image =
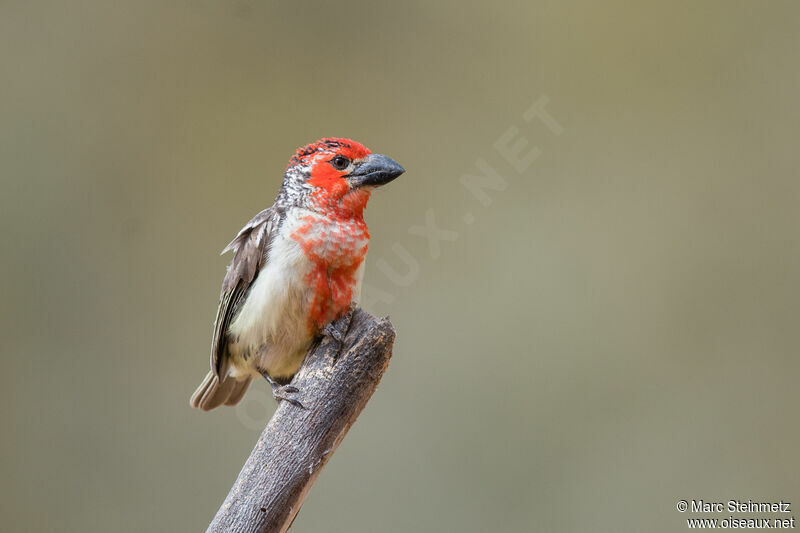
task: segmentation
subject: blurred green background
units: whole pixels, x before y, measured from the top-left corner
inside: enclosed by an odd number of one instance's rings
[[[368,311],[390,315],[398,331],[392,364],[374,397],[312,490],[292,531],[684,531],[688,515],[675,511],[677,499],[788,501],[800,506],[798,315],[799,267],[800,6],[795,2],[286,2],[223,1],[0,2],[0,241],[2,245],[0,507],[5,532],[202,531],[214,515],[274,407],[264,383],[252,388],[241,407],[203,413],[190,409],[187,399],[207,370],[211,326],[227,258],[217,254],[247,219],[272,202],[293,149],[324,136],[349,136],[402,162],[408,173],[372,198],[366,217],[373,237],[365,280]],[[459,183],[481,157],[504,178],[505,190],[489,190],[487,207]],[[517,173],[493,145],[509,129],[541,152],[529,168]],[[438,256],[410,227],[423,225],[428,211],[456,240],[442,241]],[[559,135],[521,115],[541,97],[564,131]]]

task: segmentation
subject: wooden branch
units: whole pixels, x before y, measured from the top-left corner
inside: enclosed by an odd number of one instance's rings
[[[302,367],[291,383],[301,391],[292,395],[304,405],[304,410],[285,401],[281,402],[259,439],[224,502],[207,530],[214,533],[261,533],[284,532],[288,530],[318,475],[364,407],[376,388],[388,364],[391,355],[395,332],[388,318],[377,319],[360,309],[356,309],[341,344],[327,337],[307,355]]]

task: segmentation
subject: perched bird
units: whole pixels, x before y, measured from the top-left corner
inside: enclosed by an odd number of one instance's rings
[[[359,299],[369,236],[363,213],[372,189],[392,181],[404,172],[403,166],[383,155],[375,154],[358,142],[340,138],[326,138],[299,149],[288,164],[282,185],[273,205],[258,214],[244,226],[222,253],[233,250],[234,256],[223,281],[211,346],[211,369],[190,400],[192,407],[209,410],[221,405],[235,405],[240,401],[254,376],[262,375],[270,383],[274,398],[302,405],[290,396],[298,390],[287,384],[298,370],[313,340],[323,331],[337,337],[336,331],[327,329],[333,321],[351,312],[353,303]]]

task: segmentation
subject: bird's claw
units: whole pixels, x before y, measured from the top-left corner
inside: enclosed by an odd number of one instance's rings
[[[336,325],[336,321],[330,323],[323,327],[322,334],[324,336],[332,338],[339,343],[343,343],[344,338],[344,334]]]
[[[263,377],[267,380],[272,390],[272,396],[277,402],[286,401],[291,404],[302,409],[306,409],[304,405],[299,401],[288,396],[288,394],[298,393],[299,389],[295,386],[290,384],[284,385],[279,385],[267,372],[262,370],[261,373]]]
[[[345,336],[349,328],[356,305],[351,303],[347,312],[339,318],[329,323],[323,327],[322,332],[323,336],[326,336],[335,339],[339,344],[343,344]]]
[[[279,402],[281,401],[285,401],[295,406],[305,410],[305,406],[299,401],[286,395],[289,394],[299,392],[299,388],[289,385],[281,386],[272,389],[272,394],[274,399]]]

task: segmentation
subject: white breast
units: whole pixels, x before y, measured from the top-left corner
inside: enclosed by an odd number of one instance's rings
[[[231,372],[235,375],[257,373],[256,363],[276,377],[283,375],[288,367],[298,366],[303,361],[295,362],[298,352],[304,353],[311,339],[305,327],[305,319],[308,296],[304,280],[310,265],[299,245],[287,235],[291,232],[281,231],[272,241],[268,258],[251,287],[244,303],[229,327],[229,337],[233,342],[228,345],[233,367]]]

